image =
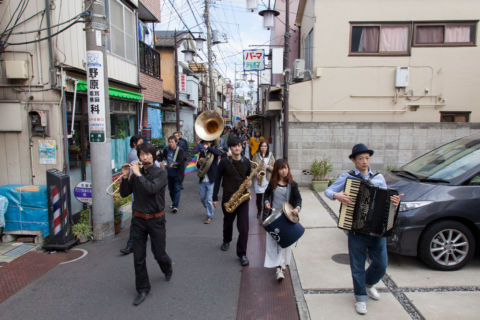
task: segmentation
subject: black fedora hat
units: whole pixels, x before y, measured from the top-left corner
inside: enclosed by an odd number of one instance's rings
[[[365,144],[361,143],[360,143],[353,146],[351,155],[348,157],[351,159],[355,157],[356,155],[364,153],[369,153],[370,156],[372,156],[374,152],[373,150],[369,149],[368,148]]]

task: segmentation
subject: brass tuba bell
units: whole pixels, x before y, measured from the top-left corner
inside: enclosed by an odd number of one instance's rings
[[[209,110],[201,113],[197,118],[195,122],[195,132],[200,139],[206,141],[214,141],[218,139],[222,135],[224,127],[224,122],[222,116],[215,111]]]

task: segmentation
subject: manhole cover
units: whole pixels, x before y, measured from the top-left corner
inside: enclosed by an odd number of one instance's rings
[[[336,254],[331,257],[332,260],[337,263],[342,264],[347,264],[347,266],[350,262],[349,261],[349,255],[345,253],[341,253],[343,254]]]
[[[23,244],[15,248],[4,253],[3,256],[11,256],[9,257],[15,256],[19,256],[27,252],[36,247],[36,245],[32,244]]]

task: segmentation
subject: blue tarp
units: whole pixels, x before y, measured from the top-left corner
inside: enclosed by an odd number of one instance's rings
[[[162,111],[158,109],[154,108],[148,108],[148,124],[151,128],[152,129],[151,134],[151,138],[154,139],[159,138],[163,138],[162,127]]]
[[[47,188],[43,185],[31,186],[38,189],[38,191],[21,191],[20,188],[27,185],[4,185],[0,187],[0,195],[6,197],[8,201],[7,211],[5,215],[5,231],[30,230],[40,230],[46,238],[49,234],[48,211],[47,196]]]

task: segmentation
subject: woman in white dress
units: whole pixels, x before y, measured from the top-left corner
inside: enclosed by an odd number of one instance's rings
[[[260,218],[263,211],[264,193],[266,189],[271,178],[271,174],[273,170],[273,166],[275,161],[273,154],[269,152],[269,147],[268,142],[262,141],[259,146],[258,150],[253,157],[253,162],[255,162],[263,167],[263,171],[265,174],[263,178],[259,179],[260,174],[257,175],[254,180],[254,188],[256,195],[257,214],[257,218]],[[258,182],[262,179],[261,183]]]
[[[298,215],[301,209],[302,200],[297,183],[293,181],[293,180],[287,160],[279,159],[274,164],[274,166],[270,181],[264,195],[265,201],[265,208],[269,210],[281,211],[284,202],[289,202],[294,209],[291,214]],[[266,249],[264,267],[269,268],[276,268],[276,278],[279,282],[284,279],[284,275],[283,270],[290,264],[291,256],[291,247],[281,248],[268,232],[266,235]]]

